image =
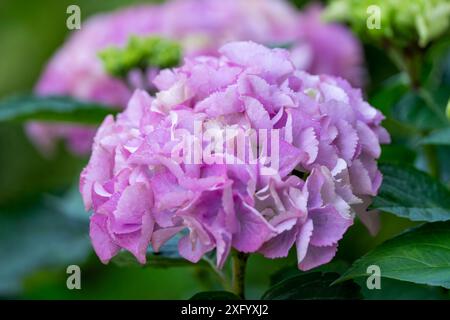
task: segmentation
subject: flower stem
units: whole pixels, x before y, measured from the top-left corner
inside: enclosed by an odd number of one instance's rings
[[[206,257],[203,258],[214,272],[218,278],[222,286],[225,290],[230,291],[232,290],[229,279],[222,271],[218,269],[214,262],[210,258]]]
[[[245,299],[245,276],[246,266],[249,254],[235,251],[233,254],[232,261],[232,273],[233,271],[232,282],[233,292],[238,296],[243,299]]]
[[[430,145],[426,145],[425,147],[424,145],[424,153],[427,163],[429,170],[430,175],[437,178],[440,178],[439,162],[435,146]]]

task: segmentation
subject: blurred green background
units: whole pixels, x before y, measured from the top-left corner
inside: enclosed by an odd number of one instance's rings
[[[150,267],[120,267],[114,264],[103,266],[92,252],[88,237],[88,214],[79,208],[78,195],[73,186],[77,183],[79,173],[87,160],[69,155],[61,145],[53,158],[45,158],[30,144],[20,125],[0,124],[0,298],[60,299],[108,299],[181,299],[188,298],[198,291],[218,287],[217,279],[206,268],[180,267],[166,269]],[[80,6],[83,20],[97,12],[107,11],[121,6],[144,1],[110,0],[106,1],[74,0],[44,0],[36,1],[14,0],[0,0],[0,99],[11,94],[31,91],[47,60],[63,42],[68,32],[66,25],[66,7],[73,3]],[[359,223],[352,227],[341,243],[337,258],[350,262],[377,244],[401,231],[412,223],[406,220],[382,214],[382,232],[376,237],[371,237]],[[258,298],[268,285],[270,274],[282,266],[295,265],[295,251],[289,258],[273,261],[255,255],[250,258],[247,282],[249,298]],[[375,85],[397,72],[382,51],[366,46],[366,58],[371,78],[367,88],[369,94],[377,89]],[[82,275],[82,290],[68,290],[66,286],[66,267],[71,264],[81,265]],[[384,158],[399,159],[398,149],[385,147]],[[411,163],[416,160],[414,153],[406,149],[401,151],[400,157]],[[67,194],[63,204],[52,195]],[[299,6],[306,1],[295,1]]]

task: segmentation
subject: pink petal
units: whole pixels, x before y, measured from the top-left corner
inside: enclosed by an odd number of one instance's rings
[[[337,250],[337,244],[332,246],[320,247],[313,246],[309,246],[308,250],[305,257],[299,264],[299,269],[306,271],[327,263],[331,261],[335,255]]]
[[[333,207],[329,204],[328,206],[321,208],[314,209],[309,212],[309,218],[313,220],[314,230],[310,240],[311,245],[318,246],[329,246],[334,244],[338,242],[343,236],[346,231],[353,223],[353,219],[344,217]]]
[[[121,248],[113,242],[107,230],[106,224],[107,220],[107,215],[95,214],[90,217],[90,236],[93,247],[97,255],[104,264],[108,263],[110,259],[118,253]]]

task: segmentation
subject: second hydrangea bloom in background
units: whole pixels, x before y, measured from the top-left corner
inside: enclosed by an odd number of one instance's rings
[[[360,91],[351,87],[345,80],[328,76],[314,76],[299,70],[288,50],[272,49],[250,42],[238,42],[225,45],[216,56],[188,57],[182,67],[172,70],[164,70],[153,80],[159,91],[154,99],[141,90],[135,92],[126,110],[115,119],[107,117],[97,133],[91,159],[81,176],[80,189],[87,209],[93,209],[90,234],[95,251],[103,262],[107,262],[122,248],[131,251],[141,263],[145,263],[147,246],[151,245],[156,252],[169,239],[179,233],[183,235],[178,244],[180,255],[195,263],[207,252],[215,250],[218,267],[222,267],[232,247],[241,252],[259,252],[270,258],[285,257],[292,246],[296,245],[299,268],[306,270],[330,261],[335,254],[338,242],[353,222],[355,213],[362,216],[364,222],[370,222],[365,211],[371,196],[375,196],[382,180],[376,161],[380,154],[380,144],[390,141],[387,132],[380,126],[383,116],[363,100]],[[265,130],[276,143],[267,147],[261,139],[243,141],[256,150],[265,149],[280,162],[270,171],[264,156],[252,162],[242,155],[214,152],[209,161],[189,162],[186,157],[174,157],[174,150],[186,141],[195,142],[195,131],[199,124],[202,130],[213,129],[219,133],[231,128],[247,132],[251,129]],[[212,141],[200,141],[201,150],[211,148]],[[231,163],[222,160],[232,158],[239,160]],[[219,143],[226,145],[226,139]]]
[[[286,2],[279,0],[174,0],[161,5],[149,5],[125,9],[115,12],[94,17],[83,23],[82,30],[73,34],[48,65],[36,88],[38,95],[67,95],[82,99],[91,100],[122,108],[124,108],[133,91],[122,81],[107,75],[98,56],[99,51],[111,46],[123,47],[131,35],[142,36],[156,35],[178,40],[183,48],[185,56],[194,56],[200,54],[215,54],[220,46],[227,42],[235,40],[251,40],[271,46],[289,46],[293,53],[292,58],[297,67],[315,74],[329,74],[342,77],[359,86],[362,82],[362,53],[358,41],[342,26],[322,23],[319,8],[312,8],[303,13],[299,13]],[[67,140],[71,150],[78,154],[89,154],[94,134],[95,128],[56,124],[32,123],[27,126],[31,138],[46,152],[50,152],[56,139],[62,138]],[[153,78],[155,72],[149,72],[146,76]]]

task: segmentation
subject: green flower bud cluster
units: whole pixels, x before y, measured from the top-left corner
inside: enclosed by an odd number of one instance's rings
[[[99,52],[99,56],[102,60],[105,68],[108,73],[116,77],[125,77],[130,70],[137,68],[143,70],[152,67],[160,69],[173,67],[179,65],[182,55],[182,51],[180,46],[177,42],[159,37],[153,37],[143,38],[132,36],[128,41],[127,45],[123,48],[111,47]]]
[[[325,18],[328,20],[344,22],[348,23],[354,31],[363,41],[381,44],[387,42],[397,47],[404,47],[415,45],[424,48],[432,42],[445,34],[449,34],[450,24],[450,0],[332,0],[325,12]],[[380,18],[379,28],[373,27],[370,20]]]

